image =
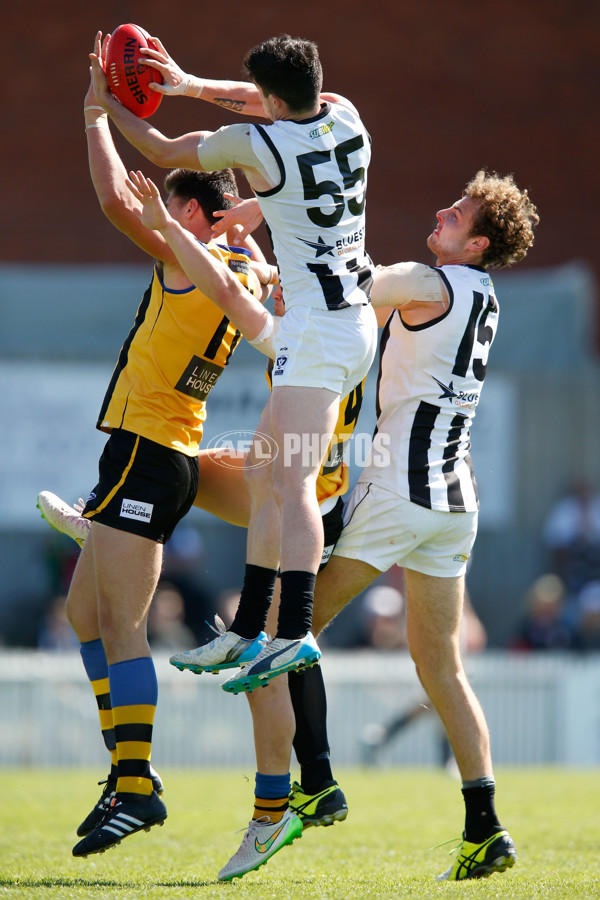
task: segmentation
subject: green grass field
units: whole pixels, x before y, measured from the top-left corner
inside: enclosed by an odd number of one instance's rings
[[[600,898],[600,773],[534,768],[497,770],[497,802],[501,819],[514,838],[521,859],[513,869],[484,880],[456,883],[435,883],[435,876],[449,867],[449,847],[429,848],[460,835],[463,822],[463,805],[458,783],[441,770],[339,770],[337,774],[349,802],[349,819],[330,828],[310,828],[293,846],[284,848],[259,870],[231,884],[218,883],[216,873],[238,846],[251,812],[253,774],[236,771],[171,772],[162,770],[169,815],[164,827],[136,834],[111,851],[84,860],[71,857],[76,827],[100,794],[94,781],[103,773],[9,770],[0,773],[0,896],[36,898],[145,898],[295,898],[438,898],[443,897],[528,898]]]

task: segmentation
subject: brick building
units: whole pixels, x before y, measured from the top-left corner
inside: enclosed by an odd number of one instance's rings
[[[524,267],[547,266],[575,259],[589,262],[600,276],[597,243],[597,208],[600,195],[597,148],[600,83],[597,71],[600,6],[592,3],[574,5],[562,0],[507,0],[497,8],[466,0],[453,4],[440,0],[423,3],[387,0],[371,7],[360,0],[348,0],[337,9],[309,0],[299,5],[288,0],[274,6],[261,0],[226,17],[214,6],[181,2],[106,0],[101,4],[60,0],[52,5],[36,0],[12,7],[4,33],[3,121],[5,166],[0,260],[8,262],[138,262],[141,255],[99,215],[87,170],[81,106],[87,83],[87,57],[96,30],[109,31],[124,21],[135,21],[159,36],[184,68],[214,77],[240,78],[243,52],[265,37],[287,31],[316,40],[320,46],[327,88],[349,96],[359,108],[374,140],[368,204],[368,248],[377,263],[410,258],[426,259],[424,241],[438,205],[452,202],[473,172],[481,166],[514,173],[518,184],[529,187],[543,217],[535,248]],[[169,135],[233,122],[236,116],[188,99],[164,100],[153,121]],[[140,166],[139,156],[121,143],[127,164]],[[159,178],[162,174],[144,161],[143,169]]]

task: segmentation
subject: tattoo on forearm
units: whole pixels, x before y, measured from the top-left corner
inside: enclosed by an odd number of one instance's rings
[[[227,109],[230,109],[234,111],[240,111],[244,109],[246,102],[239,100],[232,100],[225,98],[215,98],[214,101],[215,104]]]

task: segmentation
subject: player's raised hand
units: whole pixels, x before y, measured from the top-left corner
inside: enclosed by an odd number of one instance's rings
[[[140,171],[131,171],[126,179],[127,186],[131,192],[142,204],[142,209],[136,211],[143,225],[152,230],[162,231],[172,220],[161,198],[160,193],[156,185]]]
[[[152,36],[150,40],[155,44],[157,49],[150,47],[140,49],[140,61],[151,62],[152,67],[159,71],[164,79],[164,83],[151,82],[149,86],[154,90],[165,95],[175,95],[184,96],[192,83],[193,76],[187,74],[181,68],[170,56],[159,38]]]
[[[90,64],[90,70],[92,85],[95,96],[97,102],[102,105],[104,98],[110,97],[110,91],[105,73],[104,64],[107,45],[111,34],[107,34],[104,38],[100,30],[96,35],[94,42],[94,50],[89,54]]]
[[[217,211],[213,214],[221,220],[211,226],[213,237],[217,237],[236,226],[241,226],[236,231],[236,239],[242,241],[261,224],[263,217],[258,202],[255,198],[243,199],[234,194],[227,193],[223,195],[235,204],[230,209]]]

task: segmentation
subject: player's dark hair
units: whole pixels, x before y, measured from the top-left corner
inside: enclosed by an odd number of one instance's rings
[[[170,172],[166,177],[164,183],[166,191],[183,200],[196,199],[210,224],[215,221],[214,213],[219,210],[231,208],[233,204],[230,200],[224,197],[224,192],[238,194],[238,189],[234,173],[231,169],[227,169],[210,172],[201,172],[180,168]]]
[[[282,99],[292,111],[300,113],[314,108],[322,88],[322,70],[317,45],[313,42],[285,34],[267,40],[248,51],[244,60],[244,66],[250,78],[267,94],[273,94]]]
[[[490,242],[483,254],[482,262],[484,266],[494,268],[503,268],[521,260],[534,243],[534,229],[540,220],[536,207],[529,197],[527,190],[520,190],[515,183],[512,175],[501,176],[495,172],[489,173],[483,169],[478,171],[465,188],[464,194],[479,203],[479,210],[475,218],[472,229],[472,235],[481,235],[487,237]]]

